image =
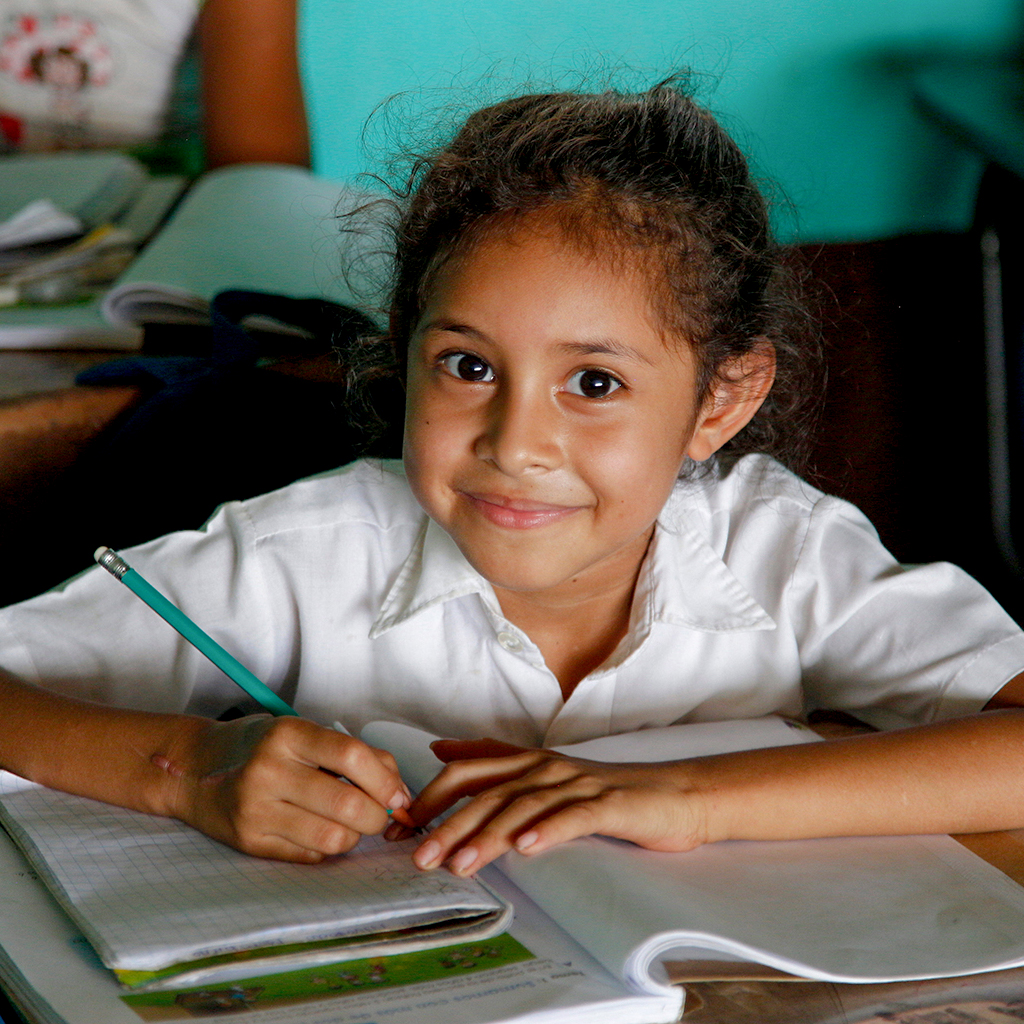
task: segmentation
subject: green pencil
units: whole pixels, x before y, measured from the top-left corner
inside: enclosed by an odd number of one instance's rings
[[[265,709],[273,714],[297,716],[297,712],[206,633],[124,561],[118,554],[108,547],[99,547],[95,553],[95,560],[143,601]]]

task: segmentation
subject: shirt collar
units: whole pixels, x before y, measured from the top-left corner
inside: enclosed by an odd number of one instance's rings
[[[451,537],[432,520],[424,514],[424,525],[411,552],[402,566],[395,581],[384,600],[369,635],[371,639],[375,639],[395,626],[434,605],[473,593],[481,594],[489,606],[495,604],[492,587],[467,561]]]
[[[645,609],[650,622],[662,622],[707,632],[735,632],[776,629],[774,621],[706,540],[694,527],[680,520],[668,524],[659,520],[645,566],[640,578],[634,608]]]
[[[696,528],[687,523],[685,489],[676,488],[656,526],[655,535],[637,585],[631,631],[638,642],[656,621],[706,632],[734,632],[775,629],[776,624]],[[449,535],[424,514],[424,527],[384,600],[369,635],[372,640],[429,607],[470,594],[479,594],[491,613],[500,614],[491,586],[467,561]]]

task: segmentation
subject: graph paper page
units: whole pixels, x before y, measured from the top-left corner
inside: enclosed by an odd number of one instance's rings
[[[109,968],[150,971],[182,961],[243,949],[349,936],[504,910],[506,905],[478,882],[442,872],[420,873],[409,857],[415,841],[387,843],[377,837],[366,837],[352,853],[315,865],[295,865],[248,856],[225,846],[175,820],[138,813],[39,786],[0,771],[0,819]]]

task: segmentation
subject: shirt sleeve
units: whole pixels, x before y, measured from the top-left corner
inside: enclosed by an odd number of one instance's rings
[[[799,639],[808,712],[816,708],[842,709],[882,729],[975,714],[1012,678],[1024,669],[1024,633],[983,587],[960,569],[948,563],[903,567],[883,547],[870,523],[852,505],[826,496],[815,504],[791,585],[794,626]]]
[[[30,682],[64,694],[135,709],[216,715],[235,704],[248,708],[245,694],[124,585],[97,565],[50,592],[0,611],[0,666]],[[203,530],[175,533],[122,553],[128,563],[211,636],[259,676],[288,660],[277,655],[280,630],[275,630],[271,602],[263,587],[244,506],[230,505],[221,509]]]

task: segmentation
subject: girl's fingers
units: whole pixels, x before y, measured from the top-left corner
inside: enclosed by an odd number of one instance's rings
[[[480,758],[491,758],[504,757],[527,752],[531,748],[526,748],[491,738],[470,740],[457,740],[445,739],[437,740],[430,744],[431,750],[439,760],[447,762]]]
[[[303,720],[289,719],[297,724],[292,727],[294,735],[288,737],[292,755],[297,760],[345,778],[383,808],[392,810],[408,807],[411,801],[408,791],[401,779],[394,759],[388,752],[375,749],[359,740]]]
[[[192,822],[217,838],[250,853],[305,861],[349,850],[361,835],[381,833],[390,820],[385,807],[404,808],[410,801],[391,755],[348,737],[300,719],[253,719],[217,726],[207,750],[205,774],[194,780]]]
[[[573,839],[594,834],[631,841],[649,849],[680,852],[693,849],[700,844],[695,832],[693,815],[687,813],[677,797],[669,798],[655,793],[641,794],[633,790],[616,789],[607,791],[592,799],[568,804],[519,834],[514,841],[514,848],[527,855],[533,855]]]
[[[463,876],[475,873],[492,861],[512,849],[528,855],[541,852],[560,843],[592,834],[614,835],[614,830],[598,822],[593,801],[570,803],[542,814],[539,820],[532,823],[519,820],[522,816],[510,814],[500,816],[465,843],[457,848],[449,860],[448,867],[454,874]]]
[[[363,834],[377,834],[385,828],[390,818],[381,803],[349,780],[307,764],[292,762],[276,766],[270,771],[252,771],[249,778],[240,778],[236,783],[240,803],[256,807],[270,802],[283,808],[293,807],[304,813],[346,826]]]
[[[437,827],[414,854],[414,863],[425,869],[438,866],[454,853],[457,858],[450,866],[458,874],[469,873],[508,850],[519,835],[535,823],[571,802],[592,797],[596,789],[588,776],[573,777],[574,767],[570,761],[549,760],[530,771],[482,791]],[[458,849],[471,842],[480,863],[471,863],[468,856]]]
[[[484,791],[454,813],[431,833],[414,854],[416,866],[426,869],[445,864],[458,876],[473,873],[512,848],[530,856],[577,837],[596,834],[628,840],[651,849],[683,851],[699,846],[699,810],[666,776],[670,766],[632,765],[599,765],[566,759],[550,759],[525,775]]]
[[[266,826],[265,836],[268,840],[276,839],[284,843],[290,843],[319,857],[336,855],[347,852],[357,844],[363,833],[359,828],[351,827],[335,819],[320,816],[290,805],[281,805],[276,820]]]
[[[541,817],[554,811],[550,806],[540,808],[538,800],[528,802],[521,799],[514,802],[501,812],[491,817],[471,805],[458,818],[454,815],[432,832],[413,854],[414,863],[423,870],[439,867],[446,862],[452,873],[462,876],[472,874],[497,857],[511,849],[518,837],[533,827],[539,813]]]
[[[361,833],[340,823],[287,804],[279,803],[267,815],[251,825],[236,822],[236,830],[232,838],[232,844],[245,852],[253,855],[306,863],[317,863],[325,857],[345,853],[356,845],[361,837]]]
[[[206,795],[199,801],[197,825],[215,837],[252,855],[275,856],[268,849],[290,844],[322,857],[345,852],[353,847],[362,835],[380,833],[390,820],[379,804],[348,783],[306,767],[306,781],[284,787],[283,795],[276,787],[282,780],[234,778],[230,775],[213,775],[199,785]],[[311,859],[307,856],[290,856],[285,859]],[[261,783],[255,793],[252,787]]]
[[[391,819],[380,802],[346,779],[335,777],[322,771],[310,770],[296,780],[296,786],[281,796],[283,800],[305,812],[344,825],[365,835],[377,834],[383,831]]]
[[[552,756],[547,752],[540,750],[526,750],[511,756],[483,757],[472,760],[460,760],[451,762],[424,788],[410,807],[410,813],[417,822],[427,824],[466,796],[473,796],[518,779]]]

